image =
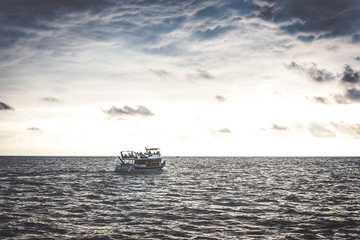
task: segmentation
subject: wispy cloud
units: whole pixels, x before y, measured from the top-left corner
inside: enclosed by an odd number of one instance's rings
[[[41,131],[41,129],[37,127],[28,127],[27,130],[32,131]]]
[[[161,79],[166,80],[173,78],[172,74],[164,70],[160,69],[158,70],[150,69],[151,72],[155,74],[155,75]]]
[[[336,79],[335,75],[325,69],[319,69],[315,63],[312,63],[312,67],[307,68],[304,66],[302,66],[294,62],[291,62],[290,64],[286,66],[289,70],[296,70],[304,73],[312,80],[317,82],[321,82],[332,81]]]
[[[343,121],[339,121],[335,122],[323,123],[316,122],[312,122],[309,124],[309,128],[308,128],[311,134],[316,137],[322,138],[345,137],[360,138],[360,124],[352,124],[346,123]]]
[[[226,101],[226,98],[220,95],[216,95],[215,97],[218,102],[222,103]]]
[[[5,110],[14,110],[14,107],[8,105],[2,102],[0,102],[0,111]]]
[[[187,74],[187,79],[191,81],[194,80],[211,80],[215,79],[215,77],[207,71],[202,69],[196,69],[194,73],[191,73]]]
[[[316,122],[311,122],[313,123],[310,123],[308,128],[310,132],[314,137],[323,138],[331,138],[336,137],[336,133],[330,129],[324,124]]]
[[[113,106],[110,109],[106,110],[101,110],[106,114],[107,118],[111,119],[120,120],[124,120],[128,118],[129,117],[135,116],[144,117],[154,116],[154,114],[151,110],[144,106],[142,106],[140,105],[135,108],[134,108],[127,106],[120,108]]]
[[[233,133],[232,132],[229,128],[223,128],[219,129],[220,134],[221,133],[225,133],[225,134],[229,133]]]
[[[321,104],[327,105],[331,104],[330,100],[328,98],[317,96],[319,97],[313,97],[312,100],[313,102]]]
[[[360,124],[348,124],[343,121],[339,121],[341,122],[331,122],[331,124],[335,129],[344,134],[351,136],[355,138],[360,138]]]
[[[282,126],[277,124],[273,124],[271,129],[276,130],[283,131],[288,130],[290,129],[286,126]]]
[[[315,40],[315,36],[313,35],[300,35],[296,38],[299,40],[303,42],[309,43],[314,41]]]
[[[356,38],[359,28],[360,15],[358,13],[360,10],[360,5],[358,1],[348,0],[339,1],[335,0],[323,0],[315,1],[311,0],[293,1],[288,1],[274,0],[272,5],[263,7],[267,14],[265,18],[279,24],[280,24],[282,30],[288,34],[309,33],[318,35],[318,38],[334,38],[340,36],[352,36],[353,42],[356,42]]]
[[[49,103],[59,102],[60,101],[56,98],[49,96],[47,97],[41,98],[41,100]]]

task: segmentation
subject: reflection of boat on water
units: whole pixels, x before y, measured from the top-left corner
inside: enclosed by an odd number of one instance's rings
[[[116,165],[115,170],[117,172],[154,172],[161,171],[165,165],[165,161],[162,161],[160,150],[159,148],[145,148],[145,153],[140,152],[130,151],[121,151],[119,157],[117,158],[121,161]]]

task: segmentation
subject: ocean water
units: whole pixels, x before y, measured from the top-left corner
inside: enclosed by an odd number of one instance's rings
[[[360,239],[360,158],[334,157],[309,158],[245,157],[165,157],[167,164],[162,173],[124,175],[114,172],[115,157],[9,157],[1,156],[0,161],[0,239],[289,239]]]

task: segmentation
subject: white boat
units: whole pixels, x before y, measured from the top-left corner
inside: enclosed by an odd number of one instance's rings
[[[121,151],[119,157],[117,158],[121,161],[116,164],[115,171],[118,172],[130,173],[143,172],[156,172],[161,171],[165,165],[165,161],[162,161],[160,150],[159,148],[145,148],[145,152],[125,151]]]

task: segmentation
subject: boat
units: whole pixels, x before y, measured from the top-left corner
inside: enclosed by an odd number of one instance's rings
[[[125,151],[121,151],[118,157],[119,161],[116,165],[115,172],[132,173],[158,172],[162,170],[166,163],[165,161],[162,161],[160,150],[159,148],[145,148],[145,152]]]

